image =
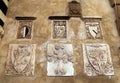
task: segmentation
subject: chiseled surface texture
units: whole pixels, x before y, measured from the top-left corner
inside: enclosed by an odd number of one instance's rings
[[[83,16],[102,16],[102,20],[101,20],[103,39],[98,39],[94,40],[90,39],[85,39],[84,36],[84,28],[85,28],[82,20],[78,18],[72,18],[67,22],[69,22],[68,27],[68,39],[66,40],[52,40],[51,37],[51,25],[52,21],[47,18],[50,16],[64,16],[68,14],[68,3],[72,0],[10,0],[9,5],[9,7],[7,15],[8,19],[5,26],[4,25],[5,34],[3,38],[0,42],[0,83],[51,83],[120,83],[120,62],[119,60],[120,52],[117,47],[120,47],[120,37],[119,37],[116,29],[115,20],[114,10],[111,8],[108,0],[78,0],[76,1],[81,2],[82,12]],[[115,75],[113,76],[101,76],[89,77],[84,73],[83,56],[82,44],[84,44],[85,43],[105,43],[109,44],[111,52],[112,62],[113,60],[113,66],[115,71]],[[6,76],[5,74],[5,70],[6,60],[8,53],[9,44],[36,44],[35,67],[35,75],[31,77],[19,76]],[[51,77],[47,76],[47,73],[46,68],[47,70],[46,61],[47,51],[46,47],[48,43],[58,43],[61,42],[67,44],[72,44],[73,46],[73,62],[75,71],[75,75],[71,77]],[[16,37],[17,33],[18,23],[15,19],[16,16],[33,16],[38,18],[32,23],[34,24],[33,31],[33,36],[32,40],[17,40]],[[83,32],[83,37],[79,36],[79,32]]]

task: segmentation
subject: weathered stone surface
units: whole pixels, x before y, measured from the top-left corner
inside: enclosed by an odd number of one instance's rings
[[[35,45],[33,44],[30,45],[26,44],[10,44],[9,47],[9,51],[6,64],[6,72],[5,70],[7,76],[8,75],[21,75],[28,76],[32,76],[34,75],[35,63]]]
[[[2,75],[0,78],[0,83],[17,83],[15,82],[22,83],[119,83],[120,81],[120,72],[119,61],[117,60],[119,62],[115,62],[115,68],[114,66],[115,72],[115,76],[111,76],[110,78],[106,76],[100,77],[102,76],[91,77],[91,78],[84,74],[83,52],[82,48],[82,44],[85,43],[108,43],[112,51],[111,54],[112,59],[113,57],[118,56],[119,50],[118,52],[118,48],[120,45],[120,39],[118,35],[115,23],[115,17],[114,12],[110,5],[108,0],[76,0],[81,3],[82,13],[83,16],[102,16],[101,25],[102,26],[103,38],[102,40],[100,39],[93,40],[89,39],[85,39],[85,37],[81,38],[81,37],[80,33],[84,31],[85,27],[82,19],[73,17],[69,19],[68,24],[68,39],[66,40],[53,40],[51,39],[52,29],[52,21],[47,17],[52,16],[67,16],[68,14],[68,2],[71,2],[71,0],[20,0],[10,0],[9,2],[9,6],[7,16],[8,17],[6,25],[4,27],[5,34],[3,38],[0,42],[0,56],[5,56],[0,60],[4,63],[1,63],[0,68],[2,68],[0,71],[0,75]],[[16,77],[4,76],[4,74],[5,68],[3,68],[5,64],[4,60],[7,58],[9,44],[36,44],[36,56],[35,54],[36,59],[35,64],[35,76],[33,77],[22,77],[24,76]],[[47,64],[46,60],[47,54],[47,45],[50,43],[59,43],[72,44],[73,48],[73,61],[75,72],[74,70],[75,74],[73,77],[51,77],[47,76],[47,68],[46,64]],[[37,18],[33,23],[33,36],[32,40],[18,40],[16,39],[17,35],[18,25],[16,20],[15,19],[16,16],[30,16],[37,17]],[[114,64],[115,59],[112,63]]]
[[[97,76],[102,75],[114,75],[113,63],[112,62],[110,50],[108,45],[106,44],[95,43],[97,44],[92,43],[94,44],[84,44],[83,47],[84,64],[84,72],[89,76],[95,76],[99,75]]]
[[[47,75],[50,76],[73,76],[74,74],[74,70],[72,60],[73,53],[73,49],[71,44],[48,44],[47,51],[47,73],[48,71]]]
[[[88,39],[102,39],[103,37],[102,36],[102,32],[101,27],[102,29],[101,24],[101,17],[88,17],[83,19],[86,19],[83,21],[85,21],[86,35]]]
[[[58,20],[53,20],[52,34],[52,38],[55,39],[67,39],[67,21],[65,20],[60,20],[62,21]]]

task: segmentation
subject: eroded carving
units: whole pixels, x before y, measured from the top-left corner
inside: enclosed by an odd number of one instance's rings
[[[7,58],[6,69],[6,74],[9,75],[22,75],[29,76],[34,75],[35,60],[35,44],[10,44],[9,49],[9,53]]]
[[[50,76],[71,76],[75,73],[74,72],[72,61],[72,49],[73,51],[72,46],[71,44],[54,44],[56,45],[52,44],[50,44],[48,45],[48,49],[47,64],[47,71],[48,71],[47,75]]]
[[[76,1],[71,1],[73,2],[69,2],[69,16],[80,16],[81,18],[82,14],[81,11],[81,7],[80,3],[79,3]]]
[[[62,21],[58,20],[60,21],[53,21],[53,36],[52,34],[53,38],[54,39],[62,39],[67,38],[67,26],[66,21],[60,20]]]
[[[103,38],[102,35],[101,28],[100,19],[90,18],[86,19],[85,20],[85,24],[87,36],[88,39],[102,39]]]
[[[19,23],[18,31],[17,38],[20,39],[31,39],[32,35],[32,21],[28,20],[20,20]]]
[[[83,53],[84,57],[84,72],[89,76],[105,75],[114,75],[114,71],[111,58],[109,47],[107,44],[87,44],[83,45],[83,47],[84,55]]]

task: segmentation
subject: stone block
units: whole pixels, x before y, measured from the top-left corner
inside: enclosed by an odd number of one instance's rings
[[[47,75],[50,76],[73,76],[74,74],[74,70],[72,60],[73,49],[71,44],[49,44],[47,50],[47,55],[48,53],[47,58]]]

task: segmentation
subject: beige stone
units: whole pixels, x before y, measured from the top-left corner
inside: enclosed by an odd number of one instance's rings
[[[8,75],[21,75],[30,76],[34,75],[35,63],[35,45],[31,44],[32,45],[24,44],[10,44],[9,47],[9,51],[6,64],[6,72],[5,70],[7,76]]]
[[[15,82],[22,83],[119,83],[120,81],[120,67],[116,66],[114,67],[115,71],[115,75],[110,77],[105,76],[101,77],[102,76],[91,77],[91,78],[84,74],[84,68],[83,55],[82,44],[85,43],[105,43],[109,44],[111,50],[113,50],[111,54],[112,59],[113,57],[118,56],[119,50],[118,52],[118,48],[120,45],[120,37],[118,36],[117,29],[115,23],[115,16],[114,11],[111,7],[108,0],[76,0],[81,3],[82,13],[83,16],[102,16],[101,25],[102,27],[103,39],[98,39],[94,40],[90,39],[85,39],[85,36],[81,39],[79,35],[77,34],[79,34],[85,30],[84,22],[82,19],[75,17],[71,17],[68,21],[68,36],[69,38],[65,40],[53,40],[51,39],[52,29],[51,30],[52,25],[52,21],[47,18],[50,16],[67,16],[68,14],[68,2],[72,1],[70,0],[20,0],[10,0],[9,3],[7,15],[7,21],[4,26],[5,34],[4,36],[0,42],[0,56],[5,56],[7,59],[9,44],[36,44],[36,53],[35,58],[36,56],[35,65],[35,76],[31,77],[17,76],[16,77],[4,76],[5,75],[3,66],[5,66],[5,63],[2,63],[2,65],[0,65],[0,69],[1,67],[3,68],[0,72],[1,77],[0,78],[0,83],[17,83]],[[75,75],[72,77],[48,77],[47,74],[47,65],[46,67],[47,62],[46,58],[47,56],[47,45],[50,43],[59,43],[72,44],[73,48],[73,63],[75,71]],[[25,40],[19,40],[17,39],[17,35],[18,25],[16,20],[15,19],[16,16],[33,16],[38,18],[33,22],[33,36],[32,40],[27,41]],[[120,65],[118,60],[117,59],[118,62],[115,62],[116,65]],[[114,64],[115,59],[112,63]],[[85,35],[86,33],[82,34]],[[2,57],[1,60],[2,62]]]
[[[83,46],[83,50],[84,64],[84,72],[89,76],[95,76],[99,75],[97,76],[102,75],[114,75],[114,71],[113,64],[111,59],[111,55],[109,47],[107,44],[94,43],[92,44],[84,44]]]

